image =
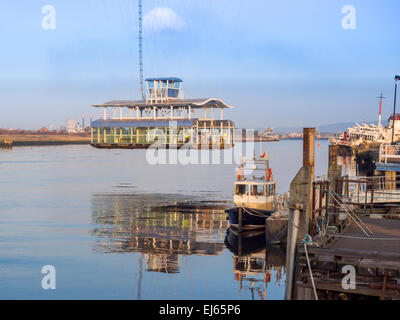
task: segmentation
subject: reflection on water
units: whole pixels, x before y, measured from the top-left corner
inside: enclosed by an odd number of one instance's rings
[[[92,218],[93,227],[89,232],[96,237],[96,250],[106,253],[115,253],[138,252],[144,254],[146,267],[145,271],[151,271],[167,273],[179,273],[181,268],[180,259],[181,255],[220,255],[224,249],[223,239],[228,223],[223,210],[228,204],[224,202],[211,202],[199,201],[191,202],[179,195],[151,194],[142,195],[136,194],[106,194],[92,196]]]
[[[226,246],[233,254],[233,272],[238,283],[238,290],[240,294],[243,291],[250,291],[252,300],[259,299],[264,300],[266,296],[269,283],[274,280],[274,285],[285,286],[285,263],[286,251],[284,247],[270,246],[266,247],[265,236],[265,232],[255,231],[246,232],[240,235],[230,228],[226,233],[225,242]]]
[[[224,245],[224,237],[228,226],[221,209],[232,206],[221,202],[202,202],[206,200],[232,200],[235,165],[151,165],[146,162],[145,150],[99,150],[85,146],[49,146],[37,148],[15,148],[10,152],[0,152],[1,177],[0,182],[0,253],[0,298],[5,299],[200,299],[251,299],[251,291],[242,289],[239,295],[235,271],[254,264],[238,265],[238,254],[231,253]],[[255,152],[266,151],[278,183],[278,193],[287,192],[291,181],[301,165],[302,141],[283,140],[278,143],[263,143]],[[51,264],[57,268],[57,290],[43,290],[41,286],[41,267]],[[316,176],[326,174],[328,161],[328,143],[321,140],[321,149],[316,149]],[[283,299],[285,289],[274,284],[276,273],[272,273],[266,299]],[[255,255],[256,251],[248,253],[244,245],[242,256]],[[256,273],[262,281],[266,274]],[[242,279],[244,289],[247,280]],[[154,270],[162,272],[145,272]]]

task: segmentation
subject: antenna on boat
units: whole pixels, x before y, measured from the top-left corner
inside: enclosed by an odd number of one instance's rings
[[[381,122],[382,106],[382,99],[386,98],[387,97],[383,97],[382,91],[381,94],[379,97],[376,97],[380,99],[380,100],[379,118],[378,119],[378,127],[381,127]]]
[[[143,71],[143,61],[142,42],[143,38],[142,34],[143,34],[142,5],[142,0],[138,0],[138,13],[139,31],[138,38],[139,48],[138,46],[139,52],[139,60],[140,80],[140,90],[143,101],[145,100],[144,90]]]

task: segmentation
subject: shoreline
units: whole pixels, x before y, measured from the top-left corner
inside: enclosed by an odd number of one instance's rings
[[[0,140],[12,140],[12,147],[18,147],[41,146],[51,146],[74,145],[90,145],[91,140],[89,135],[59,135],[54,135],[11,135],[7,136],[3,135],[0,135]],[[302,140],[301,137],[292,138],[284,137],[279,139],[254,139],[250,140],[242,139],[237,139],[236,142],[278,142],[288,140]],[[324,137],[318,140],[327,140],[329,139]]]
[[[0,140],[8,140],[12,141],[11,147],[34,146],[62,145],[81,145],[90,144],[90,135],[75,135],[53,134],[28,134],[26,135],[0,135]]]

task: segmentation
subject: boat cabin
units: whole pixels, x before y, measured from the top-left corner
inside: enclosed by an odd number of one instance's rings
[[[276,186],[275,182],[262,183],[252,182],[248,182],[245,181],[241,182],[236,182],[235,185],[235,195],[244,196],[244,195],[259,196],[273,196],[275,193]]]
[[[234,205],[239,206],[255,209],[273,211],[274,206],[274,202],[276,190],[276,181],[266,182],[240,181],[236,181],[234,184]]]
[[[273,211],[276,191],[276,183],[273,178],[271,169],[269,167],[268,159],[254,159],[251,160],[243,160],[238,169],[238,179],[234,183],[234,202],[236,206],[269,211]]]

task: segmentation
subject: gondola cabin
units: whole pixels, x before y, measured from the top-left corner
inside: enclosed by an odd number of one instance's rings
[[[224,119],[224,110],[234,108],[218,98],[190,99],[185,99],[182,89],[182,79],[170,77],[168,78],[152,78],[146,79],[147,91],[145,100],[116,100],[92,106],[102,110],[102,118],[91,122],[91,146],[98,148],[108,148],[145,149],[153,146],[159,148],[184,147],[204,149],[217,148],[229,148],[234,145],[235,135],[235,125],[232,121]],[[215,118],[215,113],[219,114],[219,119]]]

